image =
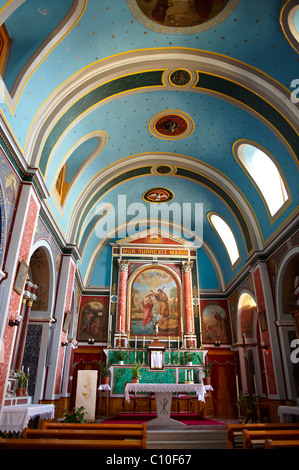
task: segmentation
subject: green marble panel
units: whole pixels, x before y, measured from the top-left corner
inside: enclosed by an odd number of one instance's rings
[[[163,371],[151,371],[146,367],[140,369],[141,376],[140,383],[176,383],[176,368],[170,368]],[[127,382],[131,382],[132,376],[132,368],[128,367],[114,367],[114,378],[112,386],[112,394],[123,394],[125,385]]]

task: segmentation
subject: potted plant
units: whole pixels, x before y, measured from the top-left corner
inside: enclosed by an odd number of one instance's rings
[[[28,382],[29,376],[28,372],[26,375],[25,372],[22,370],[18,370],[16,371],[17,377],[17,382],[16,395],[19,396],[25,395],[27,394],[26,391],[28,387]]]
[[[244,393],[240,393],[239,396],[239,402],[240,404],[245,406],[246,410],[247,418],[246,422],[251,416],[253,420],[254,418],[254,405],[256,405],[257,404],[260,397],[256,395],[251,393],[246,392]]]
[[[102,384],[107,384],[109,383],[109,379],[111,375],[111,372],[109,366],[103,361],[99,361],[99,365],[102,378]]]
[[[122,365],[126,355],[125,354],[124,352],[119,350],[119,351],[116,352],[116,356],[119,361],[119,364]]]
[[[78,408],[73,408],[73,410],[71,411],[65,411],[64,419],[63,422],[66,423],[84,423],[87,421],[84,417],[86,413],[85,410],[86,409],[82,406]]]
[[[140,378],[141,378],[141,374],[139,369],[141,368],[141,364],[136,362],[133,364],[132,375],[132,383],[138,383]]]
[[[192,362],[194,358],[196,355],[193,353],[186,353],[186,357],[185,355],[187,362],[188,366],[191,366],[192,364]]]
[[[204,374],[203,381],[204,385],[210,385],[211,383],[211,377],[210,379],[211,372],[215,364],[215,361],[209,363],[205,365],[203,364],[201,360],[200,361],[201,366]]]

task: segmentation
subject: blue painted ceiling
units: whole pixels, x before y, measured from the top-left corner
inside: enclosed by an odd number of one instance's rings
[[[2,71],[2,92],[1,113],[27,164],[38,168],[49,193],[43,204],[68,243],[77,245],[81,254],[78,264],[84,285],[105,286],[109,284],[110,243],[128,235],[125,226],[110,240],[103,240],[101,207],[110,209],[105,221],[117,225],[123,213],[123,208],[119,209],[119,195],[125,197],[127,206],[139,204],[149,213],[152,204],[144,201],[143,196],[148,189],[159,187],[170,189],[174,196],[172,202],[183,208],[183,204],[202,204],[202,231],[194,242],[201,245],[198,256],[200,287],[205,290],[223,290],[247,268],[255,253],[263,252],[298,214],[298,105],[291,100],[292,81],[298,77],[298,52],[288,39],[282,13],[293,1],[230,0],[219,15],[195,28],[166,28],[143,15],[135,0],[28,0],[24,2],[1,2],[1,18],[12,41],[6,67]],[[237,158],[236,146],[247,142],[264,149],[276,164],[287,186],[289,200],[275,217],[271,217],[259,190]],[[222,216],[231,228],[237,241],[240,257],[236,266],[231,266],[226,249],[207,218],[213,212]],[[162,113],[187,116],[188,132],[179,138],[158,134],[152,124]],[[62,205],[57,197],[54,184],[65,164],[65,195]],[[187,71],[190,81],[184,84],[172,81],[171,73],[177,69]],[[170,173],[165,175],[157,174],[158,165],[169,165]],[[181,237],[180,226],[175,226],[173,233]],[[193,211],[191,225],[195,226],[197,214]],[[149,226],[143,221],[139,228],[143,230]],[[137,214],[127,214],[127,221]]]

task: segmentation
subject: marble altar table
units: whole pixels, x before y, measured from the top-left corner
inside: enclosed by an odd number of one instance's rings
[[[173,384],[133,383],[127,383],[124,392],[125,400],[130,402],[130,392],[149,393],[154,393],[155,395],[157,417],[147,422],[147,427],[184,427],[187,425],[170,418],[171,406],[172,397],[173,393],[195,393],[199,401],[205,401],[204,396],[207,388],[202,384],[180,383]],[[210,385],[208,389],[212,389]]]

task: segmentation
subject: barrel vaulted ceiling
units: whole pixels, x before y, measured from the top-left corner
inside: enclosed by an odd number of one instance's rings
[[[127,222],[139,220],[138,229],[142,232],[149,228],[147,217],[154,204],[143,197],[147,190],[164,187],[172,197],[168,204],[175,203],[182,209],[187,202],[192,209],[191,220],[181,218],[185,231],[176,218],[171,224],[172,235],[198,246],[198,269],[199,285],[203,291],[223,291],[248,269],[256,255],[265,253],[286,230],[294,227],[298,204],[298,104],[296,98],[296,78],[299,86],[298,48],[299,28],[299,7],[297,1],[261,0],[173,0],[169,2],[162,0],[1,0],[0,17],[9,37],[9,46],[1,76],[1,101],[2,124],[14,138],[16,152],[23,158],[27,169],[36,168],[45,188],[42,208],[46,218],[54,222],[66,243],[77,246],[80,254],[78,265],[83,286],[102,288],[110,284],[111,243],[128,236]],[[272,213],[258,183],[239,157],[252,147],[261,150],[275,166],[285,190],[285,199],[279,209]],[[227,248],[211,222],[211,214],[219,215],[232,231],[239,253],[237,262],[231,264]],[[167,229],[166,219],[159,213],[155,224]],[[260,162],[258,170],[265,181],[271,177]],[[193,233],[200,216],[203,225]],[[135,213],[126,213],[127,207],[138,209]]]

